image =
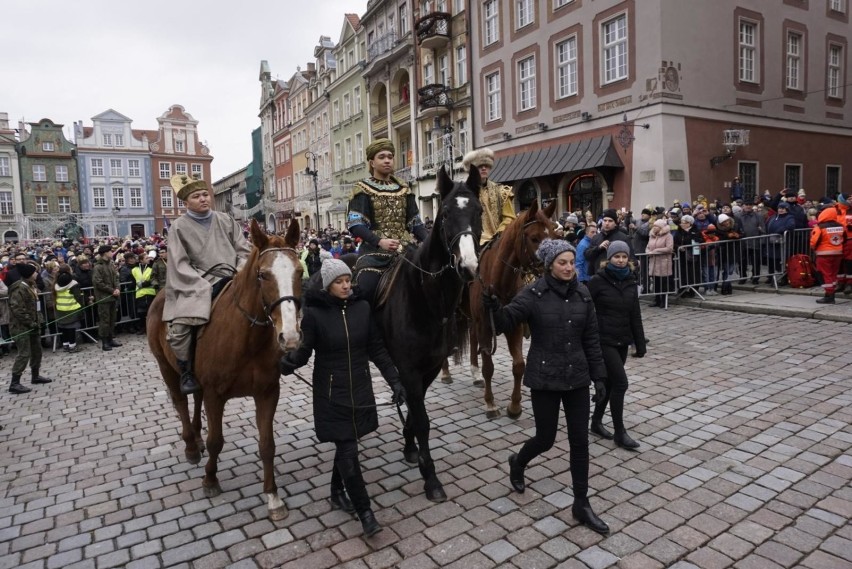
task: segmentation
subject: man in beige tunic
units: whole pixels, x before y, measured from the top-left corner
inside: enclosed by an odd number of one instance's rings
[[[508,227],[516,217],[513,201],[513,194],[510,187],[490,180],[489,175],[494,163],[494,152],[488,148],[481,148],[468,153],[464,156],[462,164],[467,172],[472,167],[478,168],[481,180],[479,199],[483,210],[482,217],[482,232],[480,245],[484,245]]]
[[[180,199],[186,203],[187,212],[172,223],[169,231],[168,248],[170,259],[166,278],[163,320],[168,323],[167,340],[175,355],[181,372],[180,387],[182,393],[189,394],[201,389],[193,373],[194,339],[197,328],[207,323],[210,316],[213,290],[220,290],[222,285],[230,279],[229,267],[239,270],[248,257],[251,247],[238,223],[228,215],[211,209],[213,195],[206,181],[190,178],[185,173],[171,177],[171,184]]]

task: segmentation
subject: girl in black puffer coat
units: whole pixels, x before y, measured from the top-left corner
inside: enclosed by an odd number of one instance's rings
[[[509,457],[510,483],[518,493],[525,491],[524,469],[530,461],[553,446],[558,426],[560,404],[564,410],[567,422],[574,503],[572,509],[573,517],[595,531],[606,535],[610,529],[593,511],[587,497],[588,487],[589,453],[588,446],[589,386],[594,381],[597,399],[603,397],[605,369],[599,343],[597,318],[588,290],[578,282],[574,266],[576,250],[564,240],[543,240],[536,254],[545,264],[545,275],[518,293],[509,305],[502,309],[496,296],[485,295],[483,303],[494,314],[495,333],[502,333],[526,322],[530,325],[531,341],[523,383],[531,390],[531,401],[536,427],[535,436],[524,443],[519,452]]]
[[[628,264],[629,249],[620,243],[614,241],[607,250],[608,262],[589,282],[589,288],[595,307],[599,327],[601,347],[607,374],[605,397],[596,403],[592,418],[591,431],[606,439],[613,439],[617,445],[629,449],[636,449],[640,445],[628,435],[623,423],[623,411],[624,399],[628,386],[628,381],[624,366],[629,345],[633,343],[636,347],[635,357],[642,357],[647,353],[638,295],[638,283]],[[615,435],[606,430],[601,423],[608,403],[611,410]]]
[[[394,402],[404,403],[405,392],[400,382],[399,375],[383,343],[381,334],[372,318],[370,305],[352,293],[350,268],[341,260],[327,259],[321,266],[323,289],[308,289],[305,293],[305,308],[301,325],[303,334],[302,347],[282,358],[281,371],[286,376],[309,361],[311,354],[315,352],[313,376],[313,411],[316,435],[320,442],[335,442],[336,448],[331,483],[331,501],[333,509],[356,512],[361,520],[365,535],[372,536],[381,529],[373,514],[358,460],[357,440],[379,428],[369,363],[373,361],[392,389]]]

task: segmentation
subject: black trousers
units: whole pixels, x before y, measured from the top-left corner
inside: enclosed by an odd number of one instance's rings
[[[575,499],[586,499],[588,492],[589,454],[588,437],[588,420],[590,408],[590,396],[589,387],[567,391],[553,391],[531,390],[531,401],[536,430],[534,436],[525,442],[518,454],[517,464],[525,468],[529,462],[539,455],[549,450],[554,444],[558,427],[560,405],[564,408],[570,452],[570,468],[572,476],[572,488]]]
[[[628,387],[628,379],[624,366],[628,350],[628,346],[611,346],[602,344],[601,348],[604,362],[607,372],[606,384],[606,395],[604,399],[596,403],[592,420],[601,421],[609,403],[614,428],[617,432],[625,430],[623,422],[623,412],[624,400]]]
[[[339,489],[343,486],[357,512],[360,514],[371,508],[370,500],[362,474],[358,457],[357,440],[344,440],[342,441],[335,441],[336,447],[331,483],[332,489]]]

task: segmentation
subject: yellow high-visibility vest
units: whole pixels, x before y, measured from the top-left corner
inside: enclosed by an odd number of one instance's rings
[[[146,266],[144,271],[137,265],[131,270],[131,274],[136,282],[137,289],[134,297],[139,298],[143,296],[156,296],[156,291],[153,286],[145,287],[141,286],[143,282],[151,280],[153,271],[150,265]]]
[[[61,291],[57,291],[56,296],[56,301],[55,310],[63,312],[73,312],[82,308],[72,293],[70,288]]]

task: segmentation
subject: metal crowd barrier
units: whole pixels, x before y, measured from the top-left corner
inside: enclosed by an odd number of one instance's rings
[[[116,326],[124,325],[138,322],[139,319],[136,314],[135,288],[131,289],[132,282],[123,282],[119,284],[120,293],[119,300],[116,304],[117,315]],[[52,300],[48,303],[47,298],[53,293],[46,291],[38,293],[39,301],[39,309],[45,323],[40,336],[43,339],[51,339],[55,352],[59,333],[55,322],[56,318]],[[90,287],[80,288],[87,303],[83,308],[83,318],[77,331],[93,342],[96,341],[90,333],[98,328],[97,308],[89,299],[94,296],[94,289]],[[0,341],[0,345],[14,343],[4,334]],[[5,304],[8,311],[9,298],[1,298],[0,302]]]

